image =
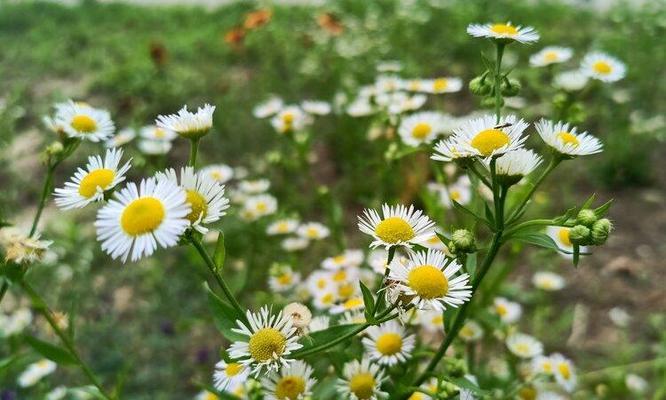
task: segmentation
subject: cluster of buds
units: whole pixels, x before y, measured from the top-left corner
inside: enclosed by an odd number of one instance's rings
[[[576,220],[576,224],[569,232],[571,243],[582,246],[587,245],[600,245],[604,244],[613,228],[611,221],[606,218],[599,218],[593,209],[582,209],[578,214]]]
[[[459,257],[468,254],[476,252],[476,245],[474,235],[469,231],[465,229],[458,229],[453,232],[451,239],[448,245],[449,251]]]
[[[495,105],[496,97],[494,83],[489,71],[486,71],[481,75],[472,79],[469,83],[469,89],[475,95],[483,97],[482,104],[484,106],[490,107]],[[502,98],[505,97],[513,97],[519,95],[522,86],[519,80],[510,78],[506,75],[502,75],[499,89]],[[501,100],[501,104],[503,104],[503,100]]]

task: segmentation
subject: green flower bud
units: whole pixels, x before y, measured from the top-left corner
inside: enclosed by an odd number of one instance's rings
[[[577,216],[577,221],[576,219],[577,224],[584,225],[588,227],[592,227],[592,226],[597,220],[598,219],[595,213],[592,209],[581,209]]]
[[[47,146],[46,150],[46,154],[49,155],[56,155],[61,153],[64,149],[64,147],[62,143],[58,141],[59,142],[54,142],[48,146]]]
[[[472,233],[465,229],[459,229],[453,232],[451,241],[456,253],[472,253],[476,251],[475,241],[474,237]]]
[[[446,360],[446,364],[447,372],[450,376],[457,377],[462,377],[467,373],[466,362],[460,359],[451,358]]]
[[[487,97],[481,100],[481,106],[487,108],[491,108],[495,106],[495,100],[497,100],[493,97]],[[503,106],[504,104],[504,100],[502,99],[500,99],[500,106]]]
[[[613,228],[611,221],[608,219],[604,218],[600,219],[593,224],[591,231],[591,238],[592,244],[597,245],[601,245],[605,243],[609,235]]]
[[[517,79],[511,79],[507,81],[505,80],[501,83],[500,87],[502,95],[508,97],[512,97],[518,95],[521,89],[522,85]]]
[[[491,85],[488,84],[483,77],[476,77],[469,82],[469,88],[472,93],[476,95],[483,96],[489,94],[492,89]]]
[[[581,245],[585,245],[590,243],[590,237],[591,233],[589,228],[583,225],[575,225],[569,232],[569,238],[572,244]]]

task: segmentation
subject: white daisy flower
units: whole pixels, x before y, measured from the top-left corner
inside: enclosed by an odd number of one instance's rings
[[[328,288],[327,290],[319,292],[314,294],[313,303],[314,307],[320,310],[326,310],[331,308],[335,306],[338,299],[337,295],[334,289]]]
[[[146,140],[159,141],[170,142],[174,140],[178,135],[176,132],[165,128],[154,125],[148,125],[141,128],[140,132],[140,136]]]
[[[205,167],[201,169],[200,174],[207,176],[213,180],[220,184],[226,183],[232,179],[234,175],[234,171],[230,166],[223,164],[213,164]]]
[[[332,270],[336,270],[340,268],[347,267],[359,267],[363,263],[364,255],[362,250],[358,249],[346,249],[340,254],[336,256],[327,258],[323,260],[321,264],[324,269]]]
[[[522,306],[518,303],[510,301],[502,297],[498,297],[494,299],[493,305],[493,309],[495,313],[499,316],[501,321],[507,324],[511,324],[517,322],[521,318],[522,314]]]
[[[461,339],[466,342],[473,342],[477,341],[482,338],[484,333],[483,329],[479,323],[473,320],[467,320],[463,326],[460,330],[458,335]]]
[[[322,292],[328,292],[332,291],[335,287],[336,282],[333,278],[333,273],[329,271],[320,270],[316,270],[308,276],[306,284],[309,291],[312,296],[316,296]]]
[[[417,94],[409,96],[405,94],[400,92],[400,97],[397,92],[396,94],[387,105],[387,110],[389,114],[395,115],[419,109],[425,104],[427,100],[426,96],[421,94]]]
[[[255,220],[261,217],[273,214],[277,211],[277,202],[276,198],[268,194],[258,194],[260,195],[252,196],[246,198],[243,207],[243,211],[250,213],[251,218],[248,219]]]
[[[560,256],[566,259],[572,259],[574,254],[570,254],[574,251],[573,245],[570,239],[570,232],[571,228],[558,226],[548,226],[546,229],[546,233],[555,243],[560,249],[565,251],[568,253],[561,252],[557,252]],[[588,251],[587,246],[580,246],[579,249],[582,254]]]
[[[368,97],[359,97],[348,105],[347,104],[346,110],[347,114],[353,117],[361,117],[370,115],[376,112]]]
[[[270,187],[270,181],[267,179],[257,179],[255,180],[245,180],[241,181],[238,185],[239,190],[247,194],[258,194],[266,192]]]
[[[521,119],[517,120],[514,115],[502,117],[498,124],[494,115],[486,115],[481,117],[465,121],[455,128],[452,136],[439,142],[435,147],[432,159],[445,162],[457,159],[477,156],[485,158],[496,156],[521,148],[527,137],[523,137],[522,133],[530,125]]]
[[[282,99],[276,96],[272,96],[272,97],[254,107],[253,110],[253,115],[257,118],[263,119],[274,115],[280,111],[284,105],[284,103]]]
[[[454,275],[463,267],[454,260],[447,260],[446,255],[440,251],[430,250],[411,253],[408,260],[404,262],[398,259],[393,261],[390,267],[389,279],[395,281],[395,289],[412,300],[409,302],[419,309],[434,309],[442,311],[448,306],[455,308],[469,300],[472,294],[471,288],[468,284],[469,274],[463,273],[454,278]]]
[[[320,116],[330,114],[332,108],[329,102],[324,101],[308,100],[304,100],[301,104],[301,108],[306,112],[312,115],[318,115]]]
[[[202,390],[204,391],[199,392],[195,398],[195,400],[220,400],[220,397],[216,394],[207,390]]]
[[[147,155],[162,155],[166,154],[170,151],[172,147],[172,143],[168,141],[142,140],[138,141],[138,147],[141,152]]]
[[[81,208],[93,202],[103,200],[105,192],[110,190],[125,180],[125,174],[129,170],[131,165],[129,160],[121,167],[119,167],[123,152],[121,149],[107,149],[104,159],[99,155],[89,157],[85,169],[79,167],[69,182],[66,182],[64,188],[56,188],[54,192],[56,205],[62,209]]]
[[[250,371],[245,365],[237,362],[230,362],[228,363],[221,359],[215,366],[215,370],[213,377],[214,387],[219,391],[225,391],[229,388],[232,388],[247,381]]]
[[[536,169],[542,161],[542,158],[537,154],[531,150],[527,149],[517,149],[517,150],[509,152],[497,158],[496,163],[496,174],[516,182]]]
[[[131,260],[135,261],[144,256],[150,256],[156,249],[158,244],[164,248],[175,246],[181,236],[190,224],[187,216],[191,211],[185,191],[174,183],[166,179],[158,180],[151,178],[141,181],[139,187],[134,183],[130,183],[116,194],[97,214],[96,224],[98,241],[102,242],[102,249],[114,259],[119,258],[126,262],[131,252]]]
[[[343,378],[339,379],[337,385],[338,393],[346,398],[353,400],[374,400],[383,399],[388,397],[388,393],[381,391],[381,385],[385,378],[384,373],[378,364],[372,363],[367,358],[363,358],[361,361],[355,360],[345,364],[343,368]]]
[[[550,356],[553,363],[553,373],[558,384],[568,392],[572,392],[576,388],[577,378],[574,366],[572,362],[561,354],[556,353]]]
[[[413,92],[420,92],[424,91],[429,81],[422,79],[410,79],[406,80],[401,81],[400,89],[403,90]]]
[[[512,353],[520,358],[529,359],[533,358],[543,353],[543,344],[535,338],[529,335],[521,333],[515,333],[507,336],[506,343],[507,347]]]
[[[131,128],[126,128],[121,130],[115,135],[109,139],[105,140],[104,147],[109,148],[119,147],[132,141],[136,137],[136,133],[135,129]]]
[[[427,249],[438,250],[446,253],[448,251],[448,247],[446,245],[440,238],[437,234],[433,234],[428,240],[423,243],[422,242],[422,246],[426,247]]]
[[[304,361],[296,360],[287,367],[280,370],[280,372],[274,372],[262,380],[262,387],[263,385],[266,400],[301,400],[312,394],[312,386],[316,383],[316,379],[312,377],[314,370],[307,364]]]
[[[532,55],[529,60],[531,66],[536,67],[542,67],[554,64],[566,62],[573,56],[573,50],[567,47],[553,46],[547,46]]]
[[[421,87],[420,91],[427,93],[435,94],[439,94],[457,92],[461,90],[462,86],[462,79],[455,77],[442,77],[434,79],[426,80],[421,82],[420,87]]]
[[[269,278],[269,287],[275,292],[285,292],[291,289],[299,283],[301,278],[299,273],[293,271],[290,267],[286,266],[282,266],[277,270],[275,275],[271,275]]]
[[[29,365],[28,366],[25,371],[20,374],[17,380],[18,386],[23,388],[30,387],[34,385],[43,378],[48,375],[53,373],[57,369],[57,364],[51,360],[45,359],[36,362]]]
[[[392,320],[377,326],[373,326],[367,329],[368,336],[362,339],[366,352],[369,356],[370,360],[375,361],[381,365],[392,366],[396,364],[405,362],[410,357],[415,345],[415,335],[406,335],[405,329],[397,322]]]
[[[104,141],[113,135],[115,128],[108,111],[94,108],[84,103],[77,103],[71,101],[57,105],[54,123],[64,131],[68,137],[77,138],[94,142]]]
[[[553,83],[555,87],[562,89],[566,91],[573,92],[581,90],[586,86],[590,78],[584,73],[579,70],[572,70],[563,72],[555,76]]]
[[[332,306],[330,310],[331,314],[341,314],[347,312],[351,312],[359,310],[363,310],[365,307],[364,302],[362,297],[358,296],[359,297],[352,297],[339,304]]]
[[[33,322],[33,315],[29,308],[20,308],[11,314],[7,315],[0,313],[0,337],[4,338],[19,334]]]
[[[330,325],[330,317],[326,316],[315,316],[311,321],[308,327],[310,332],[314,332],[321,331],[327,329]]]
[[[431,333],[440,332],[444,332],[444,319],[443,312],[434,308],[433,310],[418,310],[417,314],[419,321],[420,325],[427,331]]]
[[[578,133],[576,128],[565,122],[554,122],[546,119],[542,119],[534,125],[538,133],[546,144],[562,154],[573,157],[578,156],[595,154],[601,152],[603,147],[600,140],[586,132]]]
[[[413,204],[408,207],[403,205],[391,206],[387,204],[382,204],[382,217],[375,209],[366,209],[361,217],[360,215],[358,225],[361,232],[371,235],[374,239],[369,247],[375,248],[381,246],[388,248],[392,246],[405,246],[411,248],[411,244],[419,244],[428,240],[432,235],[434,231],[434,222],[428,217],[424,215],[422,211],[414,209]]]
[[[477,37],[482,37],[505,41],[516,41],[522,43],[533,43],[539,40],[539,35],[534,28],[529,26],[523,27],[519,25],[513,25],[509,22],[507,23],[483,24],[470,24],[467,28],[467,33],[472,36]]]
[[[283,235],[287,234],[294,233],[298,227],[300,223],[297,219],[286,218],[284,219],[280,219],[272,223],[267,227],[266,232],[269,235]]]
[[[554,371],[554,365],[553,361],[550,356],[539,355],[533,358],[531,362],[531,369],[532,373],[537,374],[552,375]]]
[[[291,252],[303,250],[309,246],[310,242],[307,238],[295,237],[285,238],[281,243],[281,247],[286,251]]]
[[[296,335],[297,330],[292,323],[291,318],[284,316],[281,312],[276,315],[272,315],[267,307],[262,307],[259,313],[246,312],[249,326],[245,326],[241,321],[237,321],[238,328],[234,328],[233,331],[242,335],[247,336],[247,340],[234,342],[228,351],[231,357],[238,360],[242,364],[252,368],[252,373],[257,377],[265,368],[269,371],[275,371],[282,367],[287,367],[292,360],[285,358],[294,351],[299,349],[303,346],[297,342],[300,336]]]
[[[626,65],[616,58],[607,54],[599,52],[592,52],[585,56],[581,63],[581,71],[588,76],[594,79],[600,80],[604,82],[614,82],[624,78],[626,74]]]
[[[161,128],[175,132],[183,138],[192,139],[197,139],[207,134],[213,126],[213,114],[216,107],[206,103],[203,107],[198,108],[195,113],[188,111],[185,105],[177,114],[163,115],[159,115],[156,120],[156,125]]]
[[[415,147],[424,144],[430,143],[438,136],[443,133],[443,122],[444,116],[438,112],[428,112],[426,111],[413,114],[406,117],[402,120],[398,129],[398,133],[405,144]]]
[[[316,222],[309,222],[301,225],[297,228],[296,232],[300,237],[305,238],[309,240],[320,240],[325,238],[330,235],[330,230],[324,225],[320,223]]]
[[[472,199],[472,183],[467,175],[462,175],[457,181],[445,188],[445,189],[441,194],[440,200],[445,207],[450,208],[454,206],[452,200],[462,205],[466,205],[470,203]]]
[[[312,122],[312,118],[298,106],[294,105],[284,107],[269,121],[277,133],[284,134],[289,132],[298,131],[303,129]]]
[[[65,386],[59,386],[48,392],[45,396],[45,400],[59,400],[64,399],[67,394],[68,390]]]
[[[393,92],[399,90],[401,86],[401,80],[399,76],[395,75],[379,75],[375,82],[375,86],[378,93],[384,93]]]
[[[565,287],[566,282],[562,276],[552,272],[545,271],[541,271],[534,274],[532,280],[533,285],[537,288],[547,291],[555,291],[560,290]]]

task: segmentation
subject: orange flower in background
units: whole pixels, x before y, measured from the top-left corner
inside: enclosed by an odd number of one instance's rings
[[[272,15],[272,11],[267,9],[259,9],[261,10],[254,11],[247,14],[243,25],[245,29],[249,30],[258,28],[270,22]]]
[[[224,36],[224,41],[228,44],[234,46],[242,46],[245,35],[245,30],[241,27],[236,27],[227,32]]]
[[[317,18],[318,25],[332,35],[336,36],[342,34],[344,30],[344,27],[340,21],[338,17],[331,13],[322,13]]]

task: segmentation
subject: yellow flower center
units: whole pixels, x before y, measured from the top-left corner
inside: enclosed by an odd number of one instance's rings
[[[552,365],[550,361],[545,361],[541,366],[542,370],[546,373],[552,373]]]
[[[289,125],[293,123],[295,117],[293,113],[289,112],[287,112],[282,115],[282,119],[284,123],[284,124]]]
[[[349,310],[357,308],[363,305],[363,300],[360,298],[354,298],[347,300],[343,305],[343,307],[347,310]]]
[[[317,228],[313,227],[309,227],[306,232],[306,234],[308,237],[313,239],[318,237],[319,235],[319,231]]]
[[[355,291],[354,285],[351,283],[341,285],[338,289],[338,293],[341,298],[347,298],[353,295]]]
[[[496,150],[509,144],[510,138],[506,133],[499,129],[487,129],[478,133],[471,141],[471,146],[475,148],[484,156],[489,156]]]
[[[121,226],[124,232],[131,236],[137,236],[151,232],[158,228],[164,219],[165,215],[165,208],[161,201],[153,197],[141,197],[131,202],[124,210],[121,216]]]
[[[448,280],[443,272],[437,267],[430,265],[422,265],[412,269],[409,273],[408,278],[408,284],[410,288],[416,292],[419,297],[426,299],[432,299],[442,297],[448,293]]]
[[[81,114],[73,117],[71,121],[71,127],[77,131],[83,133],[90,133],[94,132],[97,128],[97,124],[95,120],[87,115]]]
[[[514,26],[507,24],[495,24],[491,26],[491,29],[494,33],[502,35],[508,35],[513,36],[517,34],[518,30]]]
[[[558,366],[558,370],[564,379],[569,379],[571,376],[571,371],[567,363],[560,363]]]
[[[436,91],[444,91],[448,86],[448,82],[446,78],[439,78],[435,80],[433,84],[433,89]]]
[[[218,171],[212,171],[210,174],[210,175],[214,180],[218,181],[222,179],[222,174]]]
[[[462,196],[460,191],[456,190],[452,190],[449,194],[451,199],[457,202],[461,199]]]
[[[608,63],[604,61],[598,61],[593,64],[593,68],[595,72],[605,75],[611,73],[612,69],[611,65]]]
[[[418,123],[413,127],[412,132],[412,137],[418,139],[422,140],[426,138],[431,132],[432,131],[432,127],[427,123]]]
[[[219,397],[215,394],[211,392],[207,392],[205,396],[205,400],[219,400]]]
[[[474,331],[470,326],[466,325],[462,327],[460,331],[460,335],[465,338],[470,338],[474,336]]]
[[[333,257],[333,259],[334,263],[339,264],[341,264],[345,262],[346,258],[347,257],[343,254]]]
[[[286,273],[277,277],[278,282],[283,285],[287,285],[291,283],[292,281],[292,275],[287,273]]]
[[[321,300],[322,304],[332,304],[335,299],[333,293],[328,293],[323,296],[322,296]]]
[[[573,145],[571,146],[576,147],[579,145],[579,141],[577,137],[573,134],[569,132],[562,131],[557,134],[557,138],[565,145]]]
[[[358,399],[362,400],[366,400],[371,398],[374,392],[375,380],[372,374],[368,373],[359,373],[351,378],[349,385],[350,390]]]
[[[186,190],[186,199],[187,203],[191,205],[191,212],[185,217],[194,223],[200,218],[198,217],[205,218],[208,206],[205,198],[199,193],[193,190]]]
[[[159,139],[163,138],[166,136],[166,132],[163,129],[159,128],[155,128],[153,134],[154,132],[154,136]]]
[[[400,335],[396,333],[385,333],[379,337],[376,341],[376,347],[379,352],[384,355],[391,356],[401,351],[402,345],[402,339]]]
[[[327,281],[326,279],[322,278],[321,278],[317,281],[316,286],[320,289],[322,289],[326,287]]]
[[[500,317],[507,315],[508,311],[507,307],[503,304],[497,304],[495,307],[496,312]]]
[[[289,224],[286,222],[281,222],[277,224],[276,228],[277,228],[276,230],[281,233],[287,233],[289,230]]]
[[[78,191],[80,195],[86,198],[89,198],[96,194],[98,188],[105,190],[113,181],[115,177],[115,172],[110,169],[99,169],[92,171],[81,180]]]
[[[347,274],[345,270],[341,269],[342,270],[339,270],[333,275],[333,279],[334,281],[339,282],[346,280],[347,276]]]
[[[297,400],[301,394],[305,392],[306,381],[302,377],[298,376],[284,376],[277,382],[275,392],[275,396],[280,400]]]
[[[425,399],[424,395],[420,392],[415,392],[407,399],[410,400],[423,400]]]
[[[414,238],[415,234],[410,224],[400,217],[390,217],[381,221],[377,226],[375,230],[376,235],[384,242],[392,244],[409,241]]]
[[[268,207],[266,203],[262,201],[261,201],[256,204],[256,210],[259,212],[263,212],[267,211]]]
[[[547,62],[554,62],[558,60],[558,53],[554,51],[549,51],[544,54],[544,60]]]
[[[518,398],[521,400],[535,400],[537,397],[537,392],[534,388],[530,387],[525,387],[520,390],[518,394]]]
[[[249,341],[249,351],[252,358],[259,362],[263,362],[272,359],[274,355],[280,356],[284,353],[286,346],[286,337],[278,330],[274,328],[262,328],[252,335]]]
[[[558,237],[561,243],[568,247],[572,247],[572,243],[570,239],[570,229],[566,228],[561,228],[558,232]]]
[[[413,80],[409,82],[408,85],[409,90],[413,91],[417,91],[420,90],[421,84],[421,82],[417,80]]]
[[[242,372],[244,368],[240,363],[228,363],[227,366],[225,370],[227,376],[235,376]]]
[[[440,315],[436,316],[431,319],[431,323],[434,325],[442,325],[444,321],[443,315]]]
[[[518,343],[515,347],[516,352],[519,354],[528,354],[530,350],[530,347],[525,343]]]

